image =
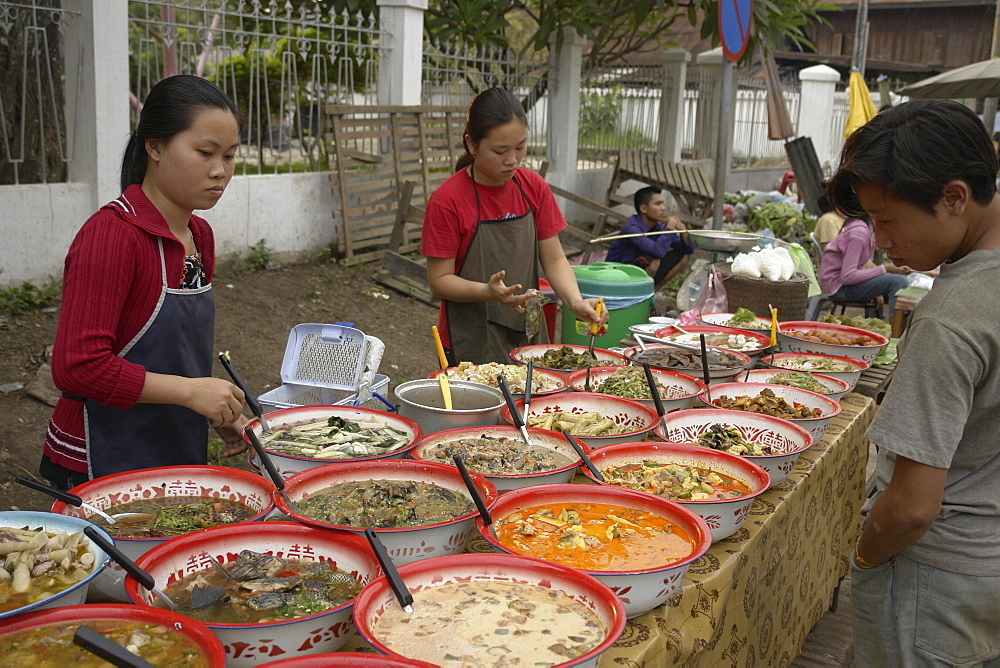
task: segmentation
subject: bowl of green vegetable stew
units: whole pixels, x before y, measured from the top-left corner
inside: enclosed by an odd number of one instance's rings
[[[148,551],[136,563],[152,576],[158,587],[178,605],[174,611],[204,624],[223,642],[227,667],[257,666],[275,656],[290,657],[337,651],[354,632],[351,609],[360,590],[379,576],[379,565],[366,540],[351,533],[318,529],[293,522],[268,522],[218,527],[174,538]],[[126,590],[133,603],[151,608],[163,608],[163,603],[131,577],[126,578]]]
[[[52,512],[83,519],[98,525],[110,534],[117,548],[133,560],[169,538],[224,524],[261,521],[274,511],[270,481],[252,473],[228,467],[191,465],[150,468],[124,472],[93,479],[70,490],[88,504],[113,516],[122,513],[130,514],[112,525],[84,507],[70,506],[59,500],[52,505]],[[128,602],[124,587],[125,572],[114,562],[93,583],[93,597],[120,602]]]
[[[271,433],[264,432],[258,418],[248,423],[283,478],[319,465],[341,462],[375,460],[385,458],[401,458],[423,437],[423,430],[416,422],[403,416],[361,407],[329,405],[315,405],[280,409],[266,414],[265,419],[271,429]],[[249,461],[259,471],[263,468],[254,453]]]
[[[469,537],[473,532],[477,510],[457,468],[437,463],[409,460],[382,459],[313,468],[300,472],[285,480],[287,499],[276,493],[275,501],[279,509],[297,521],[319,528],[344,530],[361,535],[368,526],[376,531],[396,565],[442,555],[464,552]],[[495,486],[480,474],[469,472],[483,502],[490,506],[498,498]]]
[[[592,392],[625,398],[638,402],[654,410],[655,405],[643,368],[635,366],[625,367],[598,367],[590,370],[590,388]],[[705,391],[705,383],[691,375],[671,370],[651,367],[651,371],[658,386],[658,391],[665,410],[669,412],[692,407],[695,398]],[[576,391],[585,392],[587,383],[587,370],[570,373],[568,379],[570,387]]]

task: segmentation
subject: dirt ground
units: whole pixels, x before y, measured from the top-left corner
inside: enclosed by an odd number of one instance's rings
[[[437,308],[378,285],[374,280],[375,264],[351,267],[332,262],[319,262],[241,274],[222,270],[215,276],[216,323],[215,350],[229,352],[234,365],[257,395],[280,385],[280,368],[289,331],[296,324],[312,322],[331,323],[342,321],[354,322],[361,331],[381,339],[386,345],[379,372],[390,377],[392,386],[404,381],[424,377],[438,366],[430,329],[437,319]],[[0,509],[43,510],[50,508],[52,499],[12,482],[16,475],[35,477],[51,407],[27,395],[23,389],[0,393],[0,418],[5,426],[0,432]],[[28,387],[43,360],[46,346],[54,341],[59,309],[52,312],[35,311],[8,317],[0,316],[0,387],[17,382]],[[243,458],[231,458],[223,463],[246,469]],[[227,378],[224,369],[216,362],[215,376]]]

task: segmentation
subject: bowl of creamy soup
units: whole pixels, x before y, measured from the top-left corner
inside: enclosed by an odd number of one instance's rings
[[[652,495],[620,487],[591,485],[558,484],[516,490],[502,495],[492,509],[493,531],[488,530],[481,519],[476,523],[480,534],[499,551],[543,559],[581,570],[609,586],[622,600],[628,617],[635,617],[660,606],[681,589],[681,581],[689,565],[704,554],[711,545],[711,532],[704,520],[691,510]]]
[[[691,444],[740,456],[761,467],[770,475],[770,488],[781,483],[794,469],[800,454],[809,448],[814,442],[812,435],[801,427],[786,420],[760,414],[720,409],[712,411],[691,409],[672,413],[664,417],[663,428],[657,427],[657,434],[670,442]]]
[[[358,597],[353,616],[360,635],[379,652],[421,660],[440,666],[595,666],[600,655],[616,642],[625,628],[626,616],[623,604],[607,586],[579,570],[542,560],[507,554],[460,554],[430,559],[399,567],[400,576],[414,597],[413,614],[403,611],[384,577],[367,586]]]
[[[109,562],[108,554],[82,534],[83,529],[91,524],[84,519],[54,513],[31,511],[2,511],[0,515],[0,584],[0,619],[5,623],[10,618],[25,612],[81,604],[86,600],[89,588]]]
[[[604,477],[604,485],[623,487],[658,496],[680,504],[698,514],[709,526],[713,543],[734,534],[745,522],[752,500],[766,491],[770,484],[769,475],[763,468],[738,455],[687,444],[648,442],[638,442],[610,446],[594,452],[591,458]],[[588,470],[584,470],[586,476],[596,479]]]
[[[411,452],[414,459],[454,466],[454,455],[459,455],[469,470],[482,475],[501,492],[528,486],[571,482],[582,462],[579,456],[562,435],[539,429],[528,429],[530,443],[526,444],[519,429],[512,426],[494,426],[453,429],[435,433],[424,438]],[[588,453],[590,448],[582,444]]]
[[[239,522],[262,520],[274,511],[270,481],[252,473],[224,466],[200,466],[192,465],[140,469],[96,478],[73,488],[70,492],[79,496],[87,503],[112,516],[124,515],[113,525],[84,507],[72,506],[58,500],[52,507],[52,512],[85,519],[100,526],[110,534],[117,548],[134,560],[151,548],[170,538],[206,528]],[[124,587],[125,572],[113,561],[94,582],[92,597],[110,602],[128,602]]]
[[[225,647],[226,666],[256,666],[276,656],[291,657],[337,651],[355,630],[350,612],[359,591],[378,576],[379,566],[366,540],[347,532],[317,529],[294,522],[261,522],[218,527],[174,538],[147,551],[136,563],[153,577],[158,587],[178,605],[174,611],[209,627]],[[126,578],[126,591],[133,603],[152,608],[164,608],[164,604],[130,577]]]
[[[221,641],[205,626],[180,614],[165,610],[122,604],[87,604],[26,613],[6,622],[0,633],[0,651],[6,665],[40,668],[105,668],[109,663],[73,642],[73,636],[79,628],[85,626],[102,635],[153,665],[175,668],[224,668],[225,654]]]
[[[361,535],[368,526],[375,530],[396,565],[440,555],[464,552],[469,536],[475,531],[474,522],[477,510],[456,466],[422,461],[386,459],[314,468],[301,472],[285,480],[285,491],[290,502],[277,493],[274,499],[280,510],[299,522],[324,529],[338,529]],[[470,472],[474,485],[488,507],[497,497],[496,487],[479,474]]]

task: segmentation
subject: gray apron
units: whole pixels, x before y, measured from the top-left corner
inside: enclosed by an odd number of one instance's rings
[[[207,463],[208,419],[182,406],[159,404],[137,404],[126,410],[101,405],[93,400],[85,399],[85,423],[89,474],[92,478],[135,469],[175,465],[203,465]],[[214,303],[210,284],[192,290],[170,289],[167,284],[162,239],[158,239],[162,285],[158,305],[138,334],[117,355],[142,366],[149,372],[183,376],[193,378],[211,376],[214,326]]]
[[[512,178],[528,208],[527,214],[517,217],[483,221],[477,187],[473,177],[473,188],[476,202],[478,223],[472,239],[461,262],[461,268],[457,275],[470,281],[487,282],[492,275],[501,270],[507,271],[503,282],[507,285],[521,284],[524,289],[539,288],[538,243],[533,211],[517,179]],[[548,342],[546,328],[541,326],[535,337],[530,341],[525,333],[525,315],[499,302],[491,301],[465,303],[448,301],[446,309],[451,348],[457,362],[467,361],[477,364],[492,362],[504,363],[510,360],[509,353],[513,348],[534,343]]]

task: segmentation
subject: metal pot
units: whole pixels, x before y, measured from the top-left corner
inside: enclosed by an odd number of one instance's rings
[[[498,424],[500,409],[505,404],[500,390],[482,384],[455,380],[449,381],[453,405],[451,410],[445,409],[439,383],[434,379],[417,379],[400,384],[393,390],[399,403],[398,413],[418,423],[426,435],[440,431],[462,427],[494,425]]]

